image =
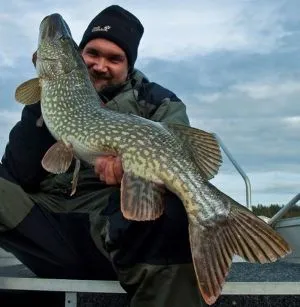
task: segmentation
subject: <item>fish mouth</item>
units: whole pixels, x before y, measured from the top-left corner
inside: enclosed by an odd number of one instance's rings
[[[40,25],[39,38],[39,43],[46,40],[50,41],[58,39],[71,39],[72,37],[71,32],[69,27],[61,15],[57,13],[55,13],[45,17],[42,21]]]
[[[77,46],[72,37],[70,29],[66,22],[60,14],[55,13],[45,17],[40,23],[39,34],[39,41],[36,55],[33,56],[33,62],[35,62],[37,71],[39,78],[48,78],[52,79],[62,75],[68,74],[78,67],[83,68],[83,61],[80,60],[80,54]]]

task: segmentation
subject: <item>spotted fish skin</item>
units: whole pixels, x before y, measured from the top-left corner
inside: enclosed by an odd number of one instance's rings
[[[190,159],[186,159],[189,155],[175,136],[158,123],[153,122],[140,117],[120,113],[99,107],[101,102],[97,94],[93,97],[80,93],[79,86],[75,87],[71,84],[81,84],[82,89],[90,82],[88,78],[82,79],[82,75],[76,71],[67,76],[67,80],[57,80],[45,81],[42,85],[42,111],[44,120],[47,126],[56,139],[61,139],[73,145],[74,150],[80,158],[92,164],[97,156],[101,153],[111,153],[122,157],[124,170],[131,170],[137,175],[150,181],[163,182],[169,189],[185,199],[187,212],[191,214],[191,220],[213,218],[217,214],[228,214],[228,210],[212,201],[207,199],[208,193],[204,192],[199,195],[199,188],[204,182],[197,169]],[[192,205],[200,202],[207,205],[200,211],[198,206]],[[174,154],[176,151],[176,158],[170,159]]]
[[[206,174],[204,168],[200,167],[202,160],[199,140],[200,134],[204,143],[208,140],[208,149],[202,157],[206,159],[210,152],[217,150],[211,135],[190,127],[182,127],[178,125],[154,122],[131,114],[123,114],[101,107],[101,101],[89,78],[87,69],[73,40],[68,26],[60,15],[54,13],[43,20],[40,27],[39,47],[37,53],[36,64],[41,92],[41,106],[44,122],[53,136],[57,139],[68,157],[72,149],[76,157],[93,165],[96,157],[102,154],[113,154],[121,157],[124,173],[121,185],[121,207],[124,217],[135,220],[151,220],[159,217],[163,212],[164,189],[166,188],[178,195],[184,206],[188,217],[190,241],[193,262],[200,291],[207,304],[213,304],[220,295],[234,255],[239,255],[249,261],[262,263],[274,261],[290,252],[288,244],[268,225],[235,201],[212,185],[208,180],[211,176]],[[19,96],[21,102],[24,92],[19,89]],[[36,97],[29,94],[25,97]]]

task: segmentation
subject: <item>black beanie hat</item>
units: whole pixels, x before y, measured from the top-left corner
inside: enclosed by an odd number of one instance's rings
[[[144,31],[143,24],[132,14],[118,5],[112,5],[102,11],[91,21],[83,35],[83,36],[78,48],[83,49],[90,40],[97,38],[103,38],[111,41],[118,45],[126,53],[130,69],[133,68],[135,61],[136,61],[139,43]]]

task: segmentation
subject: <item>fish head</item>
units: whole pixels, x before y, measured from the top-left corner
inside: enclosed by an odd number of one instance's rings
[[[73,39],[70,29],[68,25],[60,14],[55,13],[45,17],[40,24],[38,45],[36,61],[36,67],[39,78],[50,79],[54,79],[78,69],[86,69],[86,67],[80,53],[77,45]]]

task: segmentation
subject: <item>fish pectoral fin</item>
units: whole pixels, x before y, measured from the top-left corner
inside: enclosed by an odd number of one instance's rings
[[[41,89],[38,78],[34,78],[27,81],[18,86],[15,92],[15,99],[19,102],[26,105],[33,104],[39,102],[41,99]]]
[[[121,210],[124,217],[130,220],[143,221],[155,220],[162,215],[164,208],[164,201],[165,189],[164,185],[148,181],[140,177],[128,172],[125,172],[122,179],[121,186]]]
[[[45,154],[42,160],[42,164],[43,168],[49,172],[56,174],[58,174],[66,172],[70,166],[74,155],[73,150],[73,148],[71,144],[67,144],[61,140],[59,140],[49,148],[47,152]]]
[[[213,178],[217,174],[222,163],[222,159],[221,152],[219,144],[213,134],[207,132],[199,129],[179,124],[169,123],[163,123],[163,127],[164,126],[176,135],[185,145],[185,147],[189,149],[196,164],[201,170],[208,180]]]
[[[228,216],[211,222],[209,228],[198,224],[190,223],[189,228],[190,243],[193,261],[199,287],[202,295],[207,304],[213,304],[221,293],[224,282],[229,270],[232,260],[234,254],[242,257],[246,260],[253,263],[266,263],[273,262],[285,256],[291,252],[290,248],[285,240],[269,225],[257,217],[250,211],[230,199],[232,203],[230,212]]]

